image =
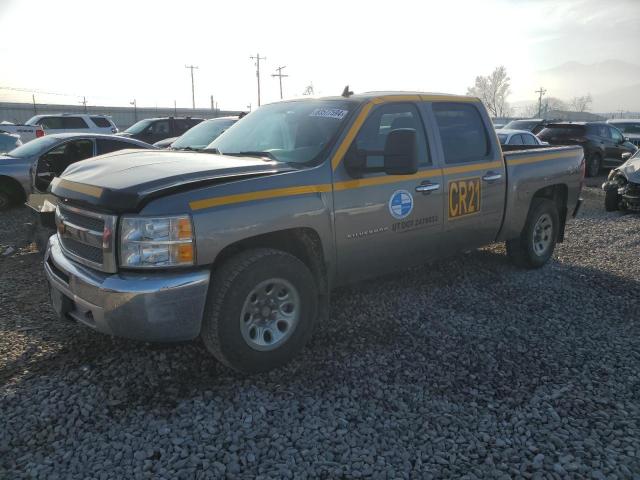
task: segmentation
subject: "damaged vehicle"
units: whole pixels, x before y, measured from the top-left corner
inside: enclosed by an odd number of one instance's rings
[[[636,212],[640,212],[640,149],[633,156],[624,153],[623,158],[627,161],[620,166],[611,170],[606,181],[602,186],[605,193],[605,211],[627,210]]]

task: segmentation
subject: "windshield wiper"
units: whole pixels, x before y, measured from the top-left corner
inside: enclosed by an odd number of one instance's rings
[[[198,150],[196,151],[203,153],[215,154],[219,155],[220,153],[220,152],[217,148],[213,147],[215,148],[206,148]]]
[[[277,161],[277,159],[272,153],[265,151],[243,151],[239,152],[235,152],[231,153],[229,152],[225,152],[224,155],[239,156],[246,156],[253,157],[266,158]]]

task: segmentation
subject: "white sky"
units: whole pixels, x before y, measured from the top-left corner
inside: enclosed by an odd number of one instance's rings
[[[464,93],[478,74],[486,74],[502,63],[513,80],[510,101],[534,99],[532,73],[571,61],[592,63],[614,58],[640,63],[640,0],[530,0],[344,1],[265,1],[235,0],[228,1],[42,0],[0,0],[0,87],[16,87],[69,94],[63,101],[74,101],[85,94],[90,105],[125,105],[135,97],[139,106],[172,106],[175,99],[179,107],[191,107],[191,82],[185,64],[196,64],[196,106],[209,107],[212,94],[222,109],[244,109],[250,103],[257,104],[255,67],[249,56],[258,53],[268,58],[262,64],[262,104],[279,99],[277,79],[270,76],[278,65],[285,65],[284,97],[298,97],[311,81],[318,95],[339,94],[346,83],[356,92],[371,90],[415,90]],[[0,90],[0,99],[7,100],[7,91]]]

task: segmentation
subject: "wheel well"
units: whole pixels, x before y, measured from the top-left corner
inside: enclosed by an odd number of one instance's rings
[[[310,270],[316,280],[321,295],[328,295],[328,279],[326,266],[320,238],[315,230],[308,228],[293,228],[264,234],[241,240],[226,247],[219,253],[214,262],[213,269],[219,268],[224,262],[241,251],[254,248],[271,248],[286,252],[300,259]]]
[[[564,240],[564,236],[567,214],[567,209],[568,189],[566,185],[562,184],[556,184],[541,189],[535,192],[533,198],[545,198],[554,201],[557,207],[560,221],[558,236],[558,242],[562,242]]]
[[[0,190],[4,190],[8,192],[10,196],[12,201],[19,203],[26,201],[26,195],[21,184],[13,178],[8,176],[0,176]]]

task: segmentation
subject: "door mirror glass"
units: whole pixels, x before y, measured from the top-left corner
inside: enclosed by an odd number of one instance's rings
[[[389,175],[408,175],[416,173],[418,170],[417,137],[415,129],[402,128],[400,129],[392,130],[387,136],[384,148],[384,172]]]

